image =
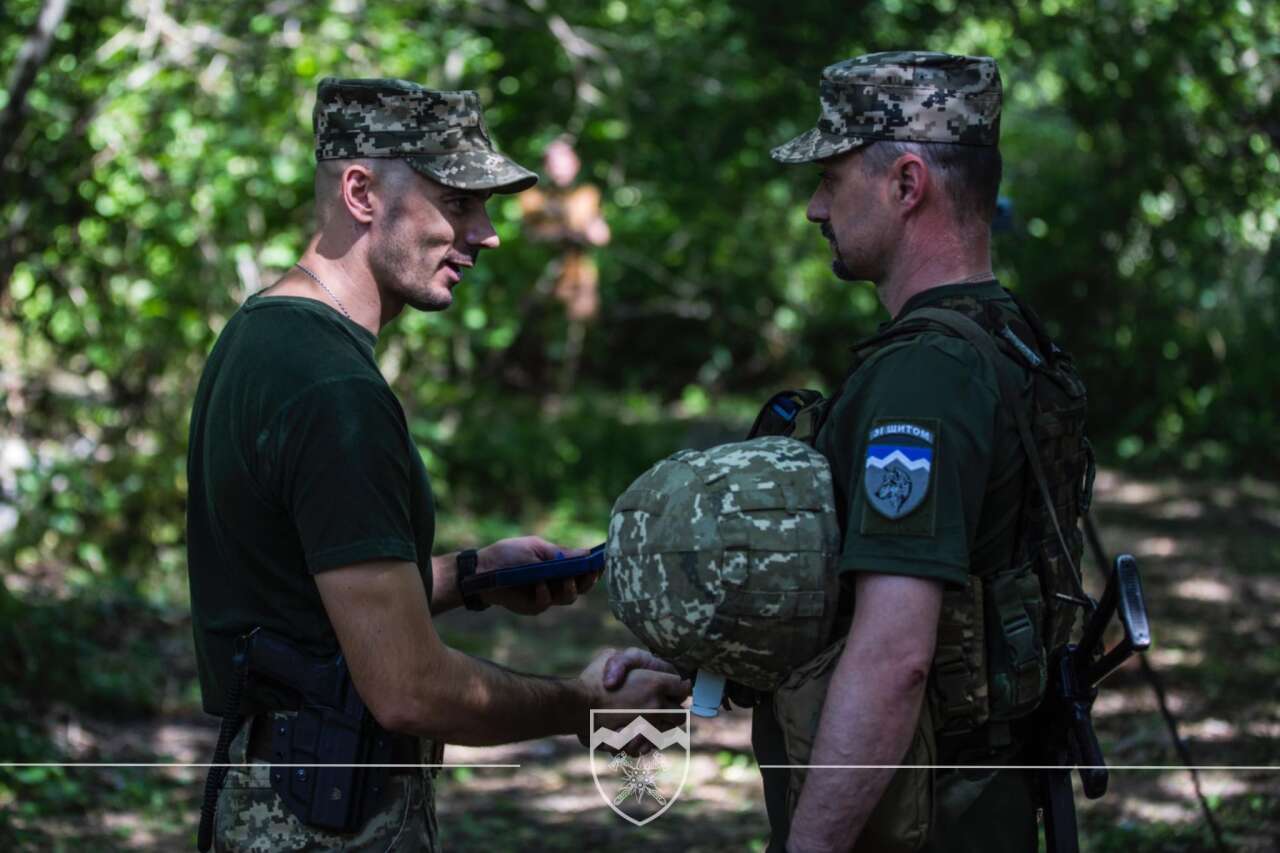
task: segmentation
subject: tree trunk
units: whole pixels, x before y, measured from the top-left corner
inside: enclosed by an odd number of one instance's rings
[[[0,168],[2,168],[22,129],[27,95],[36,78],[38,71],[48,57],[55,31],[64,18],[69,4],[69,0],[46,0],[38,17],[36,25],[19,52],[11,69],[6,88],[8,99],[0,116]]]

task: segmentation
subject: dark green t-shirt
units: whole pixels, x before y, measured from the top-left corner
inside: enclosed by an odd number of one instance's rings
[[[1011,558],[1018,511],[1021,505],[1025,462],[1012,416],[1002,407],[995,370],[968,342],[942,332],[928,331],[881,347],[849,377],[814,442],[831,466],[844,546],[838,566],[848,589],[856,571],[932,578],[948,584],[965,584],[972,564]],[[960,307],[957,303],[997,301],[1002,310],[1016,311],[1011,299],[995,282],[970,285],[945,285],[916,294],[899,312],[898,320],[923,307]],[[787,764],[781,733],[767,702],[755,708],[752,743],[760,764]],[[789,829],[786,802],[788,770],[762,771],[773,840],[770,849],[780,849]],[[840,630],[847,630],[852,608],[851,595],[844,595]]]
[[[815,443],[831,465],[844,543],[838,569],[843,573],[863,571],[930,578],[953,584],[965,584],[975,550],[996,545],[1012,552],[1012,515],[1021,507],[1024,459],[1013,418],[1002,408],[995,368],[967,341],[940,331],[929,331],[879,349],[848,379]],[[899,319],[922,307],[945,307],[956,298],[999,302],[1002,308],[1015,310],[1008,295],[996,283],[940,286],[916,295],[899,311]]]
[[[361,561],[389,559],[417,562],[429,597],[431,586],[430,557],[434,534],[434,505],[425,467],[408,431],[403,411],[374,360],[375,335],[319,302],[305,298],[253,296],[228,322],[208,358],[193,405],[188,454],[187,541],[193,627],[204,709],[211,714],[224,714],[225,691],[231,680],[234,638],[258,625],[290,638],[299,649],[318,655],[335,654],[338,644],[312,575]]]

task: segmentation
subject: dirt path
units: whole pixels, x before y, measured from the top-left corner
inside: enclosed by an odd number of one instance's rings
[[[1280,486],[1250,480],[1206,485],[1104,476],[1098,482],[1097,513],[1108,548],[1134,552],[1142,567],[1156,644],[1148,657],[1162,679],[1195,759],[1203,765],[1280,765]],[[570,737],[486,749],[449,748],[447,762],[520,764],[519,769],[457,769],[444,771],[438,790],[438,809],[448,849],[502,851],[599,849],[620,850],[761,850],[768,836],[757,772],[749,750],[749,716],[737,711],[713,721],[694,721],[688,780],[670,810],[644,827],[634,827],[607,809],[594,783],[587,751]],[[106,770],[81,783],[89,811],[56,818],[25,819],[19,804],[0,802],[16,826],[41,839],[25,849],[170,851],[192,848],[202,769]],[[1108,797],[1094,803],[1076,795],[1082,816],[1082,848],[1090,853],[1212,850],[1185,770],[1114,770]],[[610,616],[602,593],[572,608],[531,622],[503,613],[453,613],[440,620],[441,633],[451,645],[521,670],[571,676],[599,646],[629,644],[629,634]],[[58,729],[64,744],[89,760],[204,761],[212,750],[213,729],[204,717],[187,707],[167,719],[123,725],[91,721],[70,713]],[[1131,665],[1112,679],[1094,711],[1107,760],[1114,765],[1177,765],[1177,759],[1148,686]],[[1280,771],[1204,771],[1201,781],[1234,851],[1280,850]]]

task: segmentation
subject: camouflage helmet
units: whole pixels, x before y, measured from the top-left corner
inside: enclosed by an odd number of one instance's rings
[[[684,450],[652,466],[615,501],[608,534],[606,586],[612,613],[655,653],[687,672],[711,673],[760,690],[773,690],[793,669],[820,653],[832,630],[839,586],[834,569],[840,544],[830,470],[824,457],[802,442],[775,436],[728,444],[703,451]]]
[[[991,57],[961,56],[935,52],[897,51],[863,55],[828,66],[823,72],[819,87],[821,114],[815,127],[771,151],[773,159],[786,163],[802,163],[827,159],[878,140],[933,142],[994,146],[998,144],[1003,87],[996,63]]]
[[[434,91],[408,81],[392,79],[347,79],[325,78],[319,83],[313,117],[317,160],[357,158],[401,158],[416,171],[444,185],[461,189],[515,193],[532,187],[538,176],[497,151],[486,127],[476,91]]]

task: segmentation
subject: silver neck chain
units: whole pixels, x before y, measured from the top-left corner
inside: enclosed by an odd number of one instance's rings
[[[978,273],[950,283],[953,284],[972,284],[994,279],[995,277],[992,271]]]
[[[323,289],[333,300],[339,309],[346,318],[354,322],[352,317],[343,304],[333,291],[329,289],[319,277],[300,262],[294,265]]]

